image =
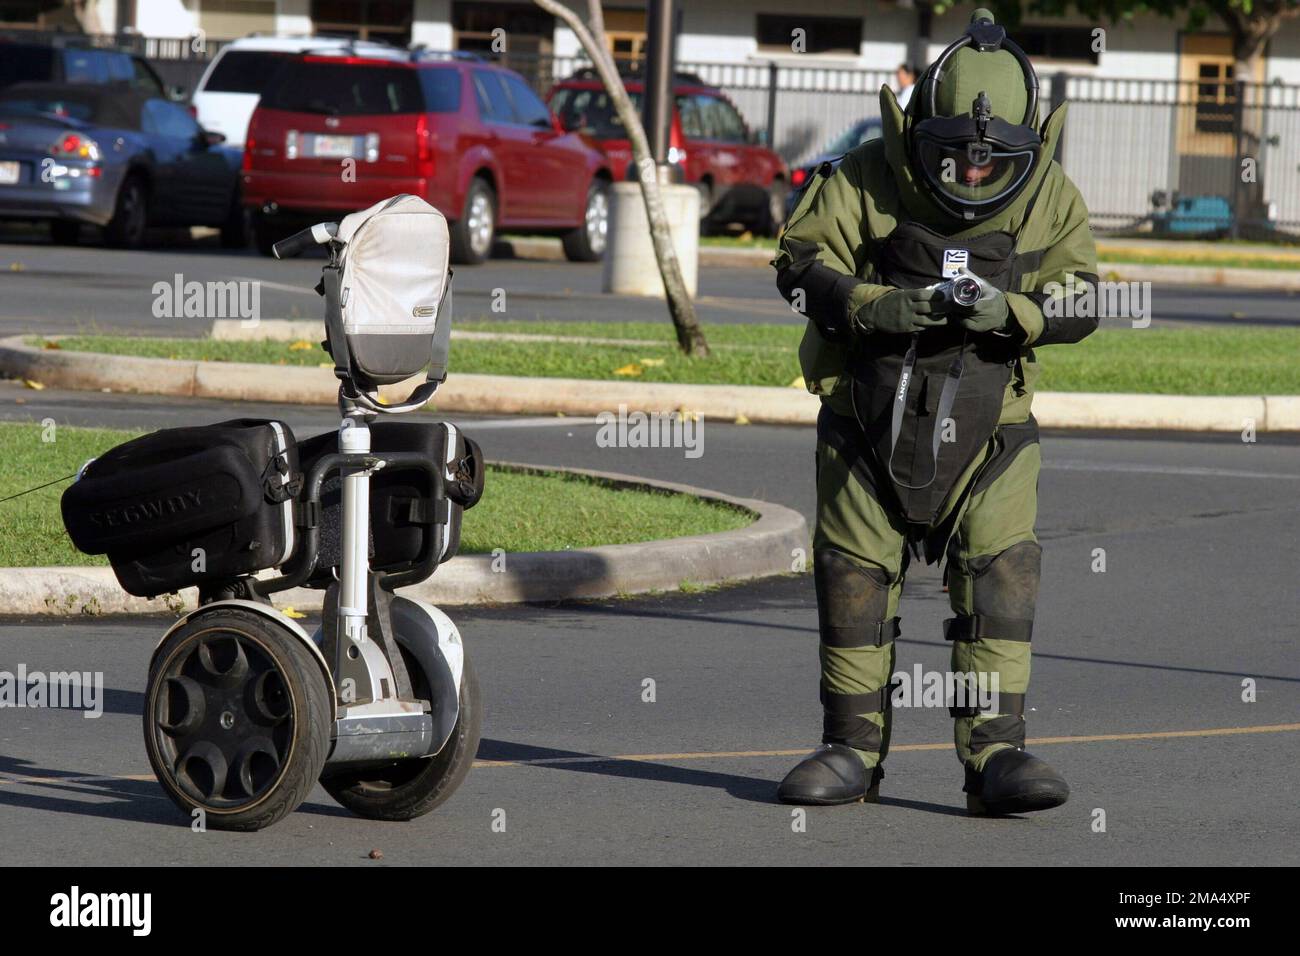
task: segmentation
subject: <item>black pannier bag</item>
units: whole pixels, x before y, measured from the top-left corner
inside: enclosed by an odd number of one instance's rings
[[[119,445],[89,463],[61,499],[63,522],[74,545],[85,554],[106,554],[123,589],[135,596],[152,597],[194,585],[223,582],[282,564],[294,553],[294,499],[302,487],[295,438],[285,422],[257,419],[236,419],[211,425],[161,430]]]
[[[433,486],[429,474],[422,469],[388,465],[370,475],[370,554],[373,571],[400,572],[415,568],[431,558],[433,567],[454,557],[459,548],[462,512],[479,501],[483,491],[484,463],[479,445],[450,423],[419,423],[382,421],[369,424],[372,453],[411,452],[442,463],[442,492]],[[341,561],[341,482],[336,473],[323,484],[321,499],[319,555],[308,586],[324,587],[332,580]],[[329,432],[303,440],[297,450],[305,475],[321,456],[337,452],[338,432]]]

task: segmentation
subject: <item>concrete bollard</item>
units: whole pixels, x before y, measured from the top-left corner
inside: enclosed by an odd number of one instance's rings
[[[647,216],[639,184],[635,182],[621,182],[612,186],[609,228],[609,242],[604,260],[603,291],[617,294],[666,297],[653,248]],[[698,274],[699,218],[699,191],[692,186],[661,184],[660,188],[684,282],[690,296],[696,297]]]

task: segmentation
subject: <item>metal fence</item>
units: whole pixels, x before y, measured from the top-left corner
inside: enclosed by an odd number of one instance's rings
[[[1300,85],[1108,79],[1058,74],[1043,78],[1049,105],[1070,102],[1067,126],[1058,158],[1082,192],[1097,230],[1175,235],[1238,235],[1264,238],[1300,236]],[[676,68],[724,91],[747,121],[791,165],[808,159],[856,121],[879,115],[879,89],[892,81],[892,71],[757,63],[679,62]],[[192,90],[222,41],[152,38],[130,35],[54,39],[124,48],[148,58],[166,82]],[[488,56],[523,75],[543,97],[555,82],[591,65],[589,59],[512,52]],[[631,72],[640,64],[624,61],[619,68]],[[23,31],[23,36],[50,37]]]
[[[1300,233],[1300,85],[1105,79],[1058,73],[1044,78],[1044,109],[1068,100],[1067,124],[1057,159],[1082,191],[1097,231],[1184,236],[1224,235],[1291,239]],[[861,119],[879,117],[879,88],[893,81],[892,71],[753,63],[681,62],[676,67],[724,91],[742,113],[751,129],[765,131],[765,139],[788,162],[795,165],[816,155],[834,137]],[[507,54],[496,59],[525,75],[543,96],[553,82],[591,64],[584,58]]]

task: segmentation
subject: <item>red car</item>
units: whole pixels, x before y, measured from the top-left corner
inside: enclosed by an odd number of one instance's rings
[[[249,124],[243,168],[243,198],[252,211],[255,240],[266,255],[272,243],[308,223],[341,216],[401,192],[422,196],[450,220],[453,261],[479,264],[487,258],[498,230],[561,235],[569,259],[589,262],[602,258],[606,246],[610,165],[602,150],[578,134],[567,132],[518,74],[472,57],[395,53],[391,56],[309,54],[289,59],[262,96]]]
[[[674,85],[675,108],[671,126],[669,162],[681,168],[684,182],[695,185],[701,192],[701,227],[741,221],[754,231],[775,236],[785,221],[790,172],[781,158],[748,129],[739,111],[723,93],[691,74],[676,74]],[[564,128],[590,136],[601,144],[618,179],[627,178],[632,157],[629,140],[599,79],[591,70],[582,70],[554,86],[547,100]],[[624,83],[634,105],[640,111],[644,86],[641,80],[628,78]]]

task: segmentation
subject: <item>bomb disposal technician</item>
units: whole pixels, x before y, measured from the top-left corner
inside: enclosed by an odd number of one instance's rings
[[[1066,117],[1064,105],[1038,124],[1038,79],[1023,52],[982,8],[959,39],[926,70],[904,112],[887,86],[880,91],[883,137],[849,151],[836,171],[824,164],[795,209],[774,261],[782,294],[810,319],[799,353],[807,388],[822,397],[816,458],[817,512],[813,558],[819,615],[823,743],[784,778],[777,795],[790,804],[834,804],[876,800],[891,733],[890,676],[894,672],[899,600],[910,559],[943,560],[954,618],[945,622],[953,675],[973,675],[987,694],[954,696],[955,739],[970,813],[1002,814],[1047,809],[1067,800],[1069,787],[1056,770],[1023,750],[1031,639],[1042,552],[1034,533],[1040,453],[1031,407],[1040,346],[1078,342],[1096,329],[1096,318],[1076,318],[1067,297],[1096,287],[1096,253],[1084,201],[1052,157]]]

